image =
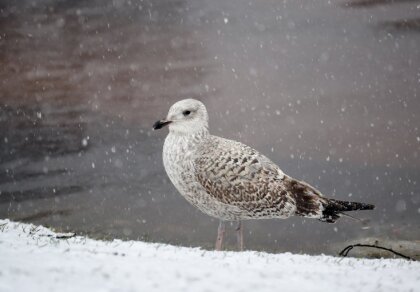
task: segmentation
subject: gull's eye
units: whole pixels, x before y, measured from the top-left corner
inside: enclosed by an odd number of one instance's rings
[[[191,111],[187,110],[185,110],[184,112],[183,110],[183,115],[186,116],[190,115]]]

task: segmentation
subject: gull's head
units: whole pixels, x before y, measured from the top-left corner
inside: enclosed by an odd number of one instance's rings
[[[197,100],[193,99],[184,99],[173,104],[170,108],[166,119],[160,120],[156,122],[153,126],[154,130],[160,129],[167,125],[169,125],[170,132],[175,132],[183,134],[192,134],[203,131],[208,131],[208,116],[207,111],[203,103]]]

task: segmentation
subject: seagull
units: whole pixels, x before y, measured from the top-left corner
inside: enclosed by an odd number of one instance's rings
[[[209,134],[208,113],[204,104],[196,99],[184,99],[173,104],[170,108],[166,118],[158,121],[153,126],[154,131],[169,126],[169,133],[166,137],[163,148],[163,163],[167,174],[174,186],[187,201],[206,214],[220,220],[215,247],[216,250],[222,250],[225,231],[225,222],[232,221],[237,222],[236,234],[238,249],[243,250],[244,245],[242,220],[279,218],[284,219],[294,216],[298,216],[317,219],[323,222],[333,223],[348,211],[365,210],[373,210],[375,205],[355,202],[349,202],[326,198],[318,190],[306,183],[295,179],[287,175],[272,161],[254,149],[239,142]]]

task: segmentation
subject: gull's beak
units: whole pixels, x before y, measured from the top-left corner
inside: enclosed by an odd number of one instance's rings
[[[162,120],[157,121],[155,124],[154,122],[153,129],[156,130],[160,129],[171,123],[173,121]]]

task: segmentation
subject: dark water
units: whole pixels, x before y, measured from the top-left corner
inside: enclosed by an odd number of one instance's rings
[[[0,217],[46,225],[103,238],[129,238],[212,248],[218,222],[192,208],[176,191],[167,178],[161,162],[161,153],[165,132],[152,132],[151,127],[154,121],[165,116],[170,105],[180,99],[193,97],[204,101],[210,113],[210,127],[214,134],[242,141],[258,149],[280,165],[284,172],[317,186],[326,196],[377,204],[377,210],[354,215],[371,219],[367,230],[360,223],[345,219],[334,225],[299,218],[246,222],[246,245],[248,249],[318,253],[335,253],[335,245],[349,240],[371,236],[383,238],[420,240],[420,1],[246,1],[234,0],[124,1],[6,1],[2,0],[0,8]]]

